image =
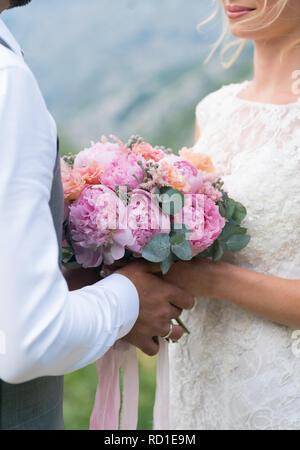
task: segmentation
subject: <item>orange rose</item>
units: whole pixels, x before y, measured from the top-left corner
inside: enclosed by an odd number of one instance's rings
[[[82,178],[81,174],[72,169],[65,161],[61,160],[61,169],[62,181],[64,193],[64,201],[68,202],[76,200],[81,194],[86,184],[85,180]]]
[[[215,171],[211,158],[207,155],[202,153],[199,153],[195,152],[193,148],[189,149],[186,147],[179,151],[179,155],[184,158],[191,162],[198,170],[200,170],[204,171],[208,173],[211,173]]]
[[[100,166],[98,162],[94,160],[92,160],[87,167],[80,168],[74,169],[74,172],[78,172],[81,176],[85,182],[87,184],[94,185],[101,184],[100,182],[100,178],[103,173],[104,173],[104,169]]]

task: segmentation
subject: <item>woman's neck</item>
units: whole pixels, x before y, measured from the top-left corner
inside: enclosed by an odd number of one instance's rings
[[[252,82],[242,96],[246,99],[265,103],[284,104],[296,102],[300,94],[300,48],[296,48],[289,50],[285,53],[283,43],[278,44],[274,43],[273,44],[262,42],[255,42],[254,69],[254,77]]]

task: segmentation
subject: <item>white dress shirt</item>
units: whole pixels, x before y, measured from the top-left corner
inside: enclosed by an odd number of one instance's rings
[[[80,368],[98,359],[119,339],[129,332],[137,319],[139,310],[139,300],[136,288],[128,278],[116,274],[89,287],[69,292],[66,282],[58,266],[58,247],[49,204],[56,154],[57,130],[54,122],[47,109],[35,79],[22,57],[21,49],[0,18],[0,37],[6,41],[14,52],[0,45],[0,342],[0,379],[10,383],[21,383],[41,376],[62,375]]]

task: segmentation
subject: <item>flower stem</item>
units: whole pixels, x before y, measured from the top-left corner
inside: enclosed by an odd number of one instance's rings
[[[180,318],[177,318],[176,320],[178,324],[179,325],[181,326],[186,334],[190,334],[190,332],[186,326],[184,324]]]

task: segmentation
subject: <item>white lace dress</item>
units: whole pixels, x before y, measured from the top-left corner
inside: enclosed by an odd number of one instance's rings
[[[183,319],[191,330],[191,336],[186,336],[177,344],[170,344],[171,384],[171,429],[243,430],[270,429],[300,429],[300,360],[292,350],[292,330],[254,315],[221,299],[198,298],[193,311],[183,313]],[[241,99],[237,96],[246,86],[248,81],[241,84],[225,86],[218,91],[207,96],[197,107],[197,119],[202,133],[194,151],[207,153],[211,156],[216,167],[223,175],[226,189],[233,198],[241,202],[247,207],[248,215],[244,223],[253,239],[247,248],[226,260],[244,268],[289,279],[300,279],[300,101],[287,105],[262,104]]]

